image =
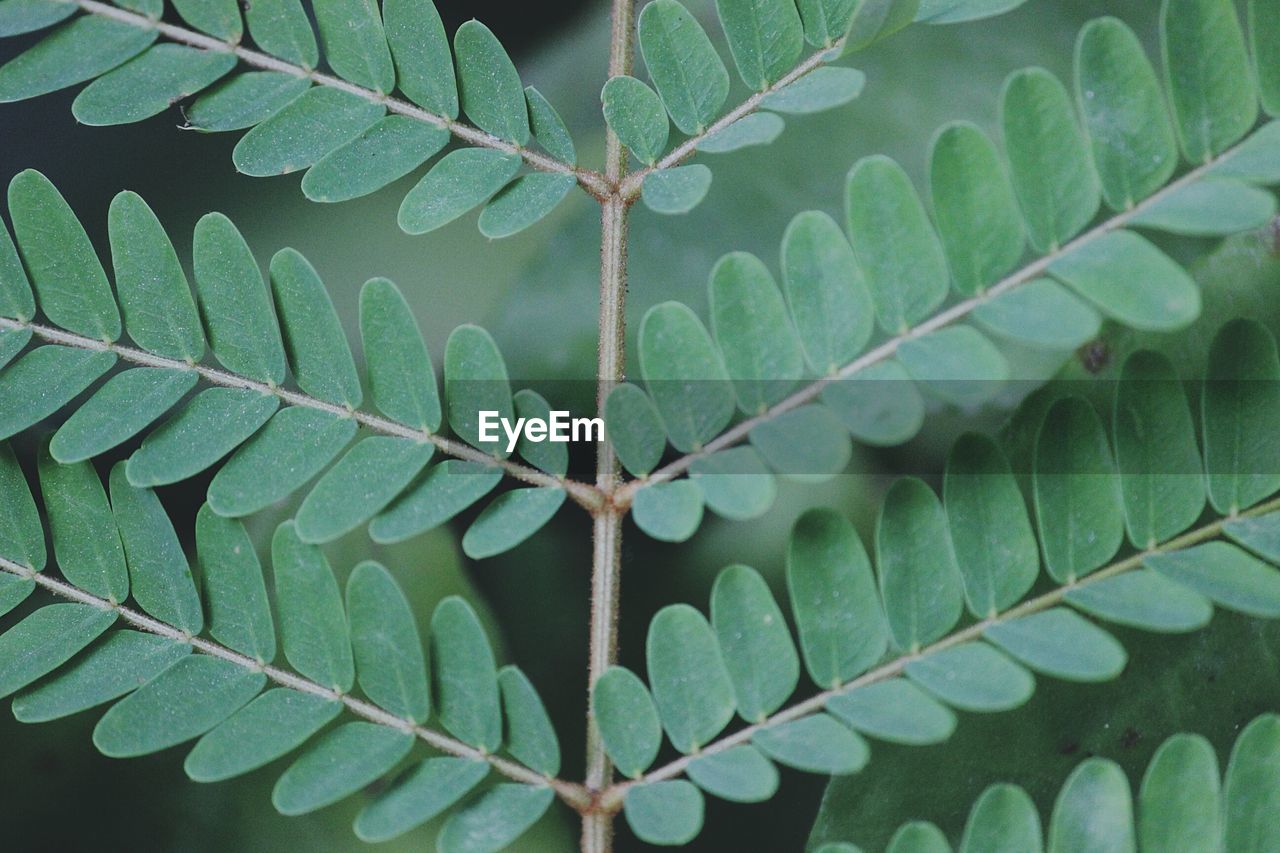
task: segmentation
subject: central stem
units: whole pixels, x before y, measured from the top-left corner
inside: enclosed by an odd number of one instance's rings
[[[597,377],[597,415],[603,419],[608,394],[625,376],[625,306],[627,282],[627,236],[629,203],[618,190],[627,173],[627,154],[616,134],[607,127],[605,177],[613,189],[601,203],[601,265]],[[595,482],[604,499],[593,515],[593,544],[588,692],[616,660],[623,512],[611,499],[619,484],[619,464],[608,436],[599,444]],[[612,0],[609,76],[629,75],[633,64],[634,0]],[[612,783],[612,768],[592,714],[587,710],[586,788],[597,799]],[[583,814],[581,847],[587,853],[608,853],[612,847],[612,812],[593,808]]]

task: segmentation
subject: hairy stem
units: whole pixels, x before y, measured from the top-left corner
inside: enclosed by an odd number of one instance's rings
[[[194,651],[222,659],[251,670],[262,672],[271,681],[283,687],[340,702],[352,713],[369,721],[411,734],[438,750],[456,756],[489,763],[498,772],[517,782],[551,786],[562,799],[575,808],[585,808],[592,802],[585,789],[579,784],[545,776],[513,761],[484,752],[440,732],[425,727],[408,718],[399,717],[372,703],[333,690],[292,672],[258,661],[205,638],[191,635],[176,627],[116,602],[96,596],[63,580],[41,573],[0,557],[0,571],[31,580],[48,591],[75,602],[115,612],[121,620],[131,626],[165,638],[191,645]]]
[[[213,385],[253,390],[278,397],[286,405],[316,409],[355,419],[362,426],[379,433],[430,443],[442,452],[460,459],[501,468],[506,474],[533,485],[564,488],[574,501],[592,511],[602,503],[599,494],[593,485],[552,476],[531,467],[494,457],[461,442],[432,433],[418,430],[365,411],[353,410],[275,385],[262,382],[212,367],[163,357],[132,347],[97,340],[36,323],[0,318],[0,329],[28,329],[35,336],[52,344],[113,353],[125,361],[153,368],[194,371],[204,380]]]
[[[901,655],[844,684],[821,692],[792,706],[777,712],[765,720],[745,727],[707,745],[693,755],[683,756],[649,772],[636,781],[628,781],[611,786],[600,799],[600,808],[617,811],[627,790],[634,785],[672,779],[684,773],[692,760],[746,743],[761,730],[795,720],[822,711],[828,701],[835,696],[901,675],[909,663],[961,644],[980,640],[987,629],[1058,606],[1070,592],[1140,568],[1147,557],[1188,548],[1219,536],[1225,524],[1233,520],[1259,516],[1280,510],[1280,496],[1236,515],[1223,517],[1108,565],[1082,578],[1025,601],[1002,613],[960,629],[912,654]]]

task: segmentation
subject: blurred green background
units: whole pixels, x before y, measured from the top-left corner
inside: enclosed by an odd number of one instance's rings
[[[438,365],[448,331],[461,322],[479,322],[494,331],[518,384],[540,384],[553,402],[582,403],[581,390],[594,371],[599,209],[579,193],[538,226],[494,245],[478,234],[472,217],[425,237],[407,237],[395,226],[395,211],[416,175],[369,198],[331,207],[305,201],[295,176],[255,180],[235,174],[229,157],[236,135],[209,136],[183,130],[177,109],[140,125],[99,130],[77,126],[65,94],[0,108],[0,182],[31,166],[49,175],[83,219],[104,256],[106,208],[115,192],[131,188],[148,199],[184,254],[196,219],[209,210],[223,211],[239,225],[263,264],[284,245],[303,251],[326,280],[348,332],[355,336],[358,287],[371,276],[386,276],[399,283],[414,307]],[[777,144],[709,158],[716,177],[707,201],[688,216],[664,219],[639,206],[633,215],[629,315],[634,323],[651,304],[674,297],[704,311],[706,275],[719,255],[738,248],[756,253],[775,269],[782,231],[796,212],[817,207],[841,218],[842,177],[856,158],[873,152],[894,155],[920,184],[931,134],[946,120],[967,118],[994,132],[999,84],[1015,68],[1038,63],[1069,79],[1075,32],[1089,17],[1115,13],[1133,26],[1155,56],[1157,0],[1032,0],[1016,12],[991,21],[941,28],[917,26],[844,61],[868,73],[863,97],[826,115],[792,118]],[[814,840],[854,839],[876,850],[903,819],[926,817],[954,833],[981,787],[995,777],[1023,783],[1043,798],[1086,753],[1107,754],[1140,768],[1163,736],[1188,726],[1228,745],[1238,725],[1279,700],[1277,634],[1251,622],[1219,616],[1212,629],[1191,640],[1137,643],[1131,668],[1116,686],[1096,688],[1043,684],[1038,699],[1014,714],[965,718],[951,743],[926,750],[877,748],[869,769],[829,791]],[[271,808],[269,794],[284,761],[230,784],[198,785],[181,773],[182,749],[127,763],[104,758],[90,744],[95,711],[61,723],[27,728],[0,714],[6,845],[17,850],[346,850],[364,846],[349,830],[361,798],[303,818],[282,818]],[[546,531],[504,556],[474,564],[461,555],[456,539],[471,517],[394,548],[375,547],[361,530],[328,549],[340,575],[367,555],[383,561],[406,588],[423,624],[441,596],[463,592],[485,613],[503,657],[522,666],[543,694],[559,730],[569,775],[581,774],[591,531],[583,515],[567,508]],[[936,410],[923,434],[904,448],[858,451],[860,476],[846,476],[819,487],[784,485],[774,510],[751,525],[712,521],[687,546],[662,546],[629,529],[624,550],[621,662],[643,672],[643,636],[653,611],[678,600],[704,607],[715,571],[732,561],[752,564],[769,578],[779,599],[785,533],[802,510],[817,504],[839,507],[867,536],[878,499],[893,473],[936,471],[950,439],[965,428],[999,428],[1008,412]],[[604,144],[597,96],[605,78],[608,9],[602,0],[515,4],[452,0],[437,3],[451,27],[472,15],[488,23],[512,50],[526,82],[540,87],[570,123],[586,164],[598,163]],[[1265,239],[1238,239],[1196,270],[1206,289],[1207,316],[1193,336],[1160,341],[1108,330],[1111,370],[1124,352],[1140,343],[1174,347],[1184,369],[1199,368],[1199,345],[1223,318],[1243,313],[1273,321],[1280,272]],[[767,806],[740,806],[709,800],[707,825],[693,849],[713,851],[790,851],[805,847],[827,780],[784,771],[781,791]],[[578,834],[575,815],[558,808],[516,846],[520,850],[572,850]],[[206,478],[161,491],[168,511],[188,542]],[[285,505],[252,520],[260,546],[293,508]],[[433,823],[383,848],[424,849],[438,827]],[[1219,249],[1206,241],[1185,241],[1166,247],[1184,259]],[[715,33],[710,0],[689,3]],[[0,60],[16,54],[30,39],[0,42]],[[619,820],[619,850],[640,848]],[[1083,368],[1065,354],[1067,375],[1083,375]],[[38,435],[19,441],[28,462]]]

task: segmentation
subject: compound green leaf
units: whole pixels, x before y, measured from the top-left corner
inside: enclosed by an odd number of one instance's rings
[[[233,152],[233,163],[242,174],[261,177],[286,174],[311,167],[328,155],[358,137],[382,118],[385,111],[382,105],[343,90],[327,86],[317,86],[307,90],[253,129],[238,142]]]
[[[92,465],[86,462],[61,466],[46,453],[41,453],[38,466],[43,502],[48,519],[54,551],[59,569],[70,583],[97,596],[122,603],[129,595],[129,577],[123,547],[102,483]],[[39,537],[32,542],[44,543],[37,516],[24,520],[22,501],[25,485],[19,490],[14,483],[5,483],[11,502],[16,495],[20,505],[8,508],[7,516],[20,528],[30,525],[30,531]],[[23,554],[8,547],[0,547],[0,552],[11,560],[20,559]],[[29,503],[26,509],[35,510]]]
[[[387,115],[349,142],[327,154],[309,170],[302,180],[302,190],[310,200],[322,202],[341,202],[361,197],[377,191],[413,171],[441,150],[450,139],[448,131],[404,115]]]
[[[853,436],[861,442],[875,446],[891,446],[903,443],[916,435],[923,425],[925,405],[919,388],[899,362],[893,360],[871,365],[840,381],[829,384],[822,391],[822,402],[836,414]]]
[[[115,374],[66,420],[55,435],[50,447],[54,457],[64,463],[78,462],[104,453],[133,437],[178,403],[197,382],[199,376],[193,371],[146,368],[135,368]]]
[[[765,581],[754,569],[741,565],[727,567],[718,575],[711,593],[711,621],[718,639],[725,665],[732,681],[739,714],[744,720],[754,723],[762,721],[781,706],[796,688],[799,676],[799,659],[782,614]]]
[[[396,74],[378,6],[366,0],[313,0],[313,8],[324,48],[326,61],[338,75],[358,85],[383,93],[390,93],[396,86]]]
[[[1047,278],[1038,278],[1005,292],[975,308],[972,316],[984,329],[1012,342],[1040,349],[1073,350],[1098,337],[1102,319],[1095,310],[1054,280]]]
[[[866,277],[881,327],[892,335],[904,332],[933,312],[944,299],[948,291],[949,277],[943,250],[909,178],[899,165],[889,158],[877,155],[859,160],[848,175],[845,201],[848,226],[853,250]]]
[[[38,572],[45,567],[47,559],[44,534],[39,512],[17,458],[8,443],[0,444],[0,556]]]
[[[710,169],[700,163],[652,171],[644,178],[641,195],[646,206],[658,213],[671,215],[687,213],[697,206],[706,195],[710,187],[712,176]]]
[[[214,86],[183,111],[190,127],[199,131],[212,132],[239,130],[255,126],[281,110],[311,87],[311,80],[282,72],[252,71],[238,74]]]
[[[1162,197],[1132,219],[1132,225],[1148,227],[1175,234],[1195,236],[1224,236],[1264,227],[1276,215],[1276,199],[1270,192],[1250,186],[1244,182],[1225,178],[1206,178],[1178,189]]]
[[[383,0],[383,15],[386,35],[398,74],[398,84],[401,91],[413,101],[426,109],[449,118],[456,118],[459,112],[458,93],[452,55],[443,23],[432,0]]]
[[[1003,711],[1021,706],[1030,698],[1035,686],[1034,678],[1024,668],[1008,659],[1004,654],[984,643],[974,642],[951,647],[908,662],[905,668],[907,677],[947,704],[962,710],[982,712]]]
[[[499,671],[498,678],[506,726],[505,749],[525,766],[553,778],[560,771],[560,747],[552,723],[534,686],[518,667],[509,664]]]
[[[1088,682],[1109,680],[1119,674],[1128,659],[1125,650],[1111,635],[1069,610],[1059,607],[1007,622],[996,623],[983,631],[985,638],[1034,670],[1063,680]]]
[[[209,34],[223,41],[234,42],[239,41],[243,30],[238,3],[233,0],[172,0],[175,9],[185,22],[198,30]]]
[[[427,668],[422,643],[412,611],[403,593],[388,571],[376,562],[366,561],[356,566],[349,577],[346,588],[346,606],[351,635],[351,644],[361,689],[373,703],[399,717],[408,718],[420,723],[427,719],[430,708]]]
[[[1208,741],[1198,735],[1178,734],[1165,741],[1155,753],[1142,780],[1138,802],[1138,837],[1143,850],[1165,853],[1189,849],[1215,849],[1222,841],[1220,776],[1216,755]]]
[[[1060,82],[1044,69],[1032,68],[1016,72],[1006,82],[1001,96],[1000,113],[1006,152],[1010,163],[1012,184],[1022,210],[1030,242],[1040,252],[1050,252],[1065,244],[1087,224],[1098,208],[1100,188],[1083,136],[1077,124],[1069,96]]]
[[[707,136],[695,145],[698,151],[708,153],[726,153],[748,147],[771,144],[786,127],[782,118],[773,113],[763,112],[755,112],[738,119],[731,124]]]
[[[208,87],[227,74],[236,66],[238,59],[233,53],[200,49],[174,44],[161,44],[149,48],[146,52],[94,81],[78,95],[72,105],[73,114],[79,122],[93,127],[132,123],[160,114],[177,102]]]
[[[483,235],[493,239],[499,239],[514,235],[536,223],[551,213],[576,185],[576,179],[572,175],[534,172],[519,177],[509,185],[497,193],[480,214],[477,226]]]
[[[733,416],[734,396],[723,362],[704,326],[690,308],[678,302],[666,302],[649,309],[642,320],[639,335],[640,371],[673,446],[682,452],[696,451],[721,432]]]
[[[1166,578],[1200,593],[1220,606],[1260,618],[1275,618],[1280,615],[1280,571],[1229,543],[1214,541],[1186,549],[1145,557],[1143,563]]]
[[[245,19],[254,43],[266,53],[307,68],[314,68],[319,60],[318,49],[310,21],[300,0],[256,0],[245,7]]]
[[[984,853],[988,851],[1038,853],[1043,850],[1043,836],[1040,819],[1033,802],[1023,789],[1011,784],[996,784],[985,789],[974,805],[968,817],[960,847],[961,853]]]
[[[826,709],[861,733],[884,741],[909,745],[924,745],[938,743],[947,739],[955,727],[956,719],[953,713],[910,682],[900,678],[894,678],[831,697],[826,701]]]
[[[778,725],[762,728],[752,738],[752,743],[769,757],[784,765],[810,773],[841,775],[854,773],[863,768],[869,757],[869,748],[860,736],[827,714],[818,713]]]
[[[391,419],[426,432],[434,432],[440,425],[442,416],[439,395],[432,360],[411,309],[398,288],[384,277],[367,281],[361,291],[359,307],[361,333],[371,395],[378,410]]]
[[[339,801],[375,781],[397,764],[407,755],[414,742],[413,735],[383,725],[362,721],[352,721],[328,732],[296,760],[281,776],[272,792],[272,804],[283,814],[291,816],[309,813]]]
[[[362,402],[362,391],[352,355],[333,304],[318,275],[310,263],[295,250],[283,249],[273,257],[270,266],[270,279],[281,329],[295,381],[304,392],[327,402],[353,409]]]
[[[554,157],[570,165],[576,164],[577,157],[576,150],[572,137],[563,119],[546,98],[535,88],[531,86],[524,89],[528,105],[531,130],[534,138],[542,148]]]
[[[432,616],[430,632],[438,719],[445,729],[463,741],[488,752],[494,752],[502,743],[502,715],[496,666],[492,649],[475,612],[465,600],[451,595],[439,603]]]
[[[1048,850],[1052,853],[1096,852],[1101,853],[1131,853],[1137,849],[1134,835],[1132,799],[1128,780],[1119,766],[1108,760],[1091,758],[1079,765],[1066,781],[1055,802],[1048,835]]]
[[[550,788],[519,784],[505,783],[491,788],[472,803],[449,818],[437,838],[438,853],[493,853],[506,848],[542,817],[555,799],[555,794]]]
[[[456,32],[454,42],[458,73],[458,85],[462,107],[469,119],[482,129],[520,146],[526,145],[530,137],[529,119],[523,85],[510,58],[494,34],[480,22],[472,20],[463,24]]]
[[[1186,632],[1201,628],[1209,622],[1213,609],[1208,599],[1186,586],[1167,580],[1155,571],[1144,569],[1125,573],[1069,590],[1065,597],[1069,604],[1095,617],[1119,624],[1162,633]]]
[[[675,0],[654,0],[643,7],[638,22],[638,41],[647,70],[675,125],[684,133],[690,135],[700,134],[717,118],[729,91],[729,75],[722,61],[702,27],[683,5]]]
[[[1225,850],[1264,851],[1280,840],[1280,829],[1273,818],[1280,803],[1280,775],[1277,771],[1277,757],[1280,753],[1280,718],[1273,714],[1266,714],[1252,721],[1240,735],[1233,748],[1224,783]]]
[[[272,561],[274,572],[275,597],[284,652],[291,666],[305,677],[341,693],[349,692],[354,682],[354,666],[348,627],[338,586],[326,557],[319,547],[304,543],[298,536],[293,522],[286,522],[276,529],[272,542]]]
[[[902,342],[897,349],[897,358],[910,375],[943,400],[958,406],[972,407],[987,401],[999,392],[1010,375],[1010,367],[1005,358],[991,341],[971,326],[953,325]]]
[[[657,710],[650,694],[643,682],[629,670],[619,666],[611,666],[596,682],[591,691],[591,709],[607,753],[621,773],[632,778],[639,778],[655,759],[661,745],[662,729]]]
[[[715,634],[701,613],[686,604],[666,606],[655,615],[649,627],[646,648],[647,667],[655,704],[670,741],[681,753],[693,752],[716,736],[732,718],[735,705],[732,681],[721,655]]]
[[[199,634],[204,624],[201,603],[186,556],[172,524],[158,498],[152,490],[133,486],[126,477],[126,463],[120,462],[113,467],[109,479],[110,500],[128,568],[132,597],[143,610],[156,618],[192,635]]]
[[[621,463],[634,476],[643,477],[652,472],[661,460],[666,444],[665,431],[657,410],[649,395],[635,385],[624,383],[613,389],[606,400],[605,415],[608,436]]]
[[[96,15],[84,15],[63,26],[0,68],[0,103],[18,101],[57,91],[98,77],[141,53],[157,39],[159,33],[154,29],[142,28]]]
[[[285,688],[276,688],[263,693],[204,735],[187,756],[183,768],[190,778],[199,782],[213,782],[233,778],[263,766],[293,751],[308,740],[343,709],[342,702]]]
[[[45,606],[33,612],[0,636],[0,697],[7,696],[60,667],[110,627],[116,619],[116,612],[85,604],[71,603],[57,603]]]
[[[434,452],[433,445],[409,439],[383,435],[372,435],[358,441],[316,484],[297,511],[297,533],[303,541],[314,543],[330,542],[366,522],[390,503],[417,475],[427,464]]]
[[[450,459],[433,466],[417,485],[413,486],[371,521],[369,532],[374,541],[382,543],[399,542],[444,523],[473,504],[496,487],[503,477],[500,469],[467,461]]]
[[[112,632],[49,679],[17,695],[12,705],[15,718],[25,723],[37,723],[60,719],[120,697],[144,685],[191,651],[191,645],[147,633],[130,630],[118,630]]]
[[[1207,162],[1239,139],[1253,126],[1257,113],[1257,95],[1244,38],[1233,4],[1227,0],[1167,0],[1161,7],[1161,45],[1167,86],[1183,151],[1187,159],[1195,164]]]
[[[8,36],[19,35],[40,30],[59,22],[77,12],[77,7],[52,0],[11,0],[0,4],[0,36]]]
[[[182,743],[205,733],[229,717],[256,696],[266,683],[266,675],[227,660],[204,655],[190,655],[180,659],[142,687],[113,706],[99,721],[93,732],[93,743],[106,756],[119,758],[146,755]]]
[[[706,792],[729,801],[751,803],[767,800],[776,792],[779,781],[777,769],[758,749],[749,744],[741,744],[725,750],[694,759],[688,766],[686,772],[690,779]]]
[[[772,506],[777,494],[776,480],[754,447],[730,447],[707,456],[698,457],[690,464],[689,477],[701,488],[705,505],[720,516],[733,520],[747,520],[761,516]]]
[[[398,219],[401,229],[410,234],[424,234],[448,224],[489,199],[510,182],[520,169],[520,156],[491,149],[465,148],[453,151],[441,158],[406,196],[399,210]]]
[[[704,802],[701,792],[690,782],[683,780],[672,780],[638,785],[629,789],[624,798],[623,811],[629,826],[639,839],[651,844],[674,846],[686,844],[694,839],[702,828],[704,817]]]
[[[760,102],[762,107],[788,114],[805,114],[823,111],[848,103],[860,95],[866,80],[865,74],[860,70],[842,67],[823,66],[815,69],[783,87],[764,96]]]
[[[220,517],[206,504],[197,513],[195,530],[197,555],[202,571],[202,580],[208,614],[208,631],[217,641],[262,663],[269,663],[276,656],[276,635],[261,565],[247,530],[239,521]]]
[[[404,773],[393,785],[362,810],[356,819],[354,828],[357,836],[368,843],[393,839],[442,813],[460,800],[486,777],[490,767],[485,761],[448,757],[426,759]]]
[[[803,482],[820,482],[828,480],[844,471],[852,457],[852,447],[841,422],[831,410],[821,405],[809,405],[787,411],[776,417],[762,421],[750,430],[749,437],[753,446],[773,469],[784,477]]]
[[[502,553],[518,546],[548,523],[565,501],[567,492],[557,487],[515,488],[499,496],[482,511],[464,534],[462,544],[464,553],[473,559],[482,559]]]
[[[115,363],[116,357],[114,353],[49,345],[39,347],[29,352],[0,375],[0,439],[7,438],[35,424],[59,410],[83,391]]]
[[[607,80],[601,95],[605,120],[620,140],[642,162],[653,165],[667,147],[669,121],[661,100],[655,92],[638,79],[628,76],[617,76]]]
[[[760,92],[791,71],[800,55],[804,41],[801,21],[795,4],[789,0],[717,0],[716,7],[727,37],[730,50],[742,78],[749,87]]]

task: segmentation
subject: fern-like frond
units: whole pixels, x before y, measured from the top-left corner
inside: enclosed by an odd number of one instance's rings
[[[770,798],[779,781],[773,762],[818,773],[856,773],[869,758],[865,736],[904,745],[947,740],[956,724],[953,709],[992,713],[1020,706],[1033,694],[1036,673],[1070,681],[1107,681],[1120,673],[1128,658],[1122,644],[1091,619],[1157,632],[1188,632],[1207,625],[1215,605],[1262,618],[1280,618],[1280,454],[1270,436],[1280,412],[1280,357],[1269,331],[1242,319],[1224,326],[1215,339],[1200,396],[1201,451],[1185,389],[1165,358],[1144,350],[1126,361],[1107,430],[1093,406],[1079,397],[1065,396],[1050,405],[1039,428],[1025,497],[1004,453],[992,439],[970,434],[956,443],[948,460],[941,499],[919,479],[905,478],[890,487],[878,515],[872,560],[850,523],[832,510],[814,510],[801,517],[792,533],[785,570],[800,652],[764,579],[745,565],[724,569],[711,592],[710,621],[689,605],[670,605],[653,617],[646,647],[648,685],[628,670],[614,667],[595,685],[593,712],[614,764],[633,781],[619,785],[606,799],[623,810],[638,836],[657,843],[684,843],[701,825],[702,791],[730,800],[755,801]],[[788,706],[803,669],[821,693]],[[664,734],[681,757],[652,769]],[[1053,588],[1028,598],[1042,565]],[[720,734],[736,715],[747,724],[725,737]]]
[[[1123,768],[1105,757],[1091,757],[1077,766],[1057,794],[1047,826],[1047,839],[1040,815],[1027,791],[1014,784],[994,784],[981,793],[969,813],[958,848],[963,853],[997,850],[1120,850],[1162,853],[1197,850],[1268,850],[1280,846],[1280,823],[1275,820],[1274,805],[1280,797],[1280,717],[1268,713],[1249,722],[1236,740],[1224,775],[1220,772],[1218,759],[1211,744],[1199,734],[1181,733],[1171,736],[1159,746],[1143,774],[1136,798]],[[949,853],[953,849],[945,834],[931,822],[920,820],[903,824],[890,840],[886,853]],[[815,853],[855,853],[862,848],[847,842],[827,842],[816,848]]]
[[[560,767],[559,745],[540,699],[527,678],[514,665],[498,669],[484,631],[471,606],[458,596],[443,600],[432,615],[428,657],[408,602],[387,569],[370,561],[354,567],[343,596],[322,550],[301,540],[294,521],[279,526],[271,543],[275,609],[270,606],[261,565],[243,524],[202,507],[195,527],[202,593],[156,494],[128,483],[123,461],[111,473],[108,495],[89,462],[64,465],[45,454],[38,468],[60,578],[45,572],[44,531],[30,490],[7,445],[0,445],[0,613],[9,612],[39,587],[68,601],[42,605],[0,636],[0,696],[15,694],[12,711],[21,722],[45,722],[113,702],[94,729],[94,745],[111,757],[146,755],[199,738],[184,764],[190,778],[207,783],[235,777],[302,750],[274,787],[273,802],[283,814],[303,814],[339,801],[399,768],[403,771],[356,818],[356,833],[368,841],[389,839],[455,807],[494,770],[511,780],[463,803],[439,837],[441,851],[473,850],[477,822],[484,824],[490,850],[507,845],[539,818],[557,794],[580,807],[586,796],[577,785],[555,779]],[[444,756],[406,759],[418,740]],[[277,625],[288,668],[275,665]],[[356,719],[329,726],[345,712]]]
[[[363,382],[320,276],[299,253],[285,248],[271,259],[269,290],[239,230],[221,214],[209,214],[195,228],[193,255],[197,305],[169,238],[144,201],[132,192],[117,195],[108,217],[116,292],[77,219],[51,182],[30,170],[12,180],[9,197],[17,241],[0,225],[0,439],[7,438],[61,411],[69,415],[51,440],[51,455],[63,464],[84,461],[147,432],[125,467],[130,484],[157,487],[194,476],[230,456],[209,485],[209,505],[222,516],[242,517],[283,499],[325,472],[311,488],[298,513],[298,532],[307,542],[327,542],[369,521],[378,541],[400,541],[445,522],[491,492],[505,473],[533,486],[506,492],[489,505],[463,539],[471,556],[490,556],[517,545],[547,522],[568,496],[589,507],[599,498],[589,486],[566,479],[567,458],[550,458],[539,445],[521,444],[529,465],[511,460],[505,443],[481,440],[477,412],[492,409],[511,419],[516,409],[549,408],[535,391],[512,393],[504,360],[487,331],[462,325],[451,334],[445,351],[443,404],[427,347],[402,295],[387,279],[371,279],[361,292],[360,319],[368,382]],[[435,450],[455,458],[427,468]],[[376,413],[360,409],[366,386]],[[212,386],[186,397],[200,380]],[[37,306],[50,323],[35,321]],[[447,421],[455,438],[441,434]],[[220,366],[204,362],[206,350]],[[135,345],[119,343],[126,332]],[[109,373],[118,362],[129,369]]]
[[[490,238],[518,233],[551,212],[577,184],[599,197],[611,189],[601,175],[578,167],[573,139],[555,109],[534,87],[524,87],[512,62],[492,32],[475,20],[461,26],[451,46],[432,0],[391,0],[383,5],[348,0],[314,0],[309,4],[319,29],[319,44],[302,0],[284,0],[247,6],[243,16],[236,2],[173,2],[174,10],[187,26],[166,22],[164,0],[119,4],[92,0],[17,3],[0,21],[0,37],[58,26],[50,35],[0,69],[0,102],[16,101],[90,82],[72,104],[77,120],[90,125],[111,125],[141,121],[195,95],[185,113],[190,128],[207,132],[249,130],[232,155],[239,172],[263,176],[308,170],[301,185],[308,198],[334,203],[370,194],[415,171],[440,153],[452,138],[466,147],[443,155],[404,199],[399,219],[407,233],[425,234],[483,204],[480,228]],[[321,47],[330,74],[319,70]],[[257,49],[244,45],[246,34]]]
[[[924,401],[917,384],[937,400],[972,407],[990,399],[1013,374],[1004,351],[1023,347],[1063,355],[1095,337],[1104,318],[1140,330],[1172,331],[1187,326],[1200,312],[1199,290],[1186,271],[1139,232],[1217,236],[1264,227],[1276,214],[1276,199],[1261,186],[1280,183],[1280,121],[1256,128],[1257,99],[1238,21],[1209,2],[1202,11],[1213,39],[1164,27],[1164,49],[1174,67],[1205,60],[1210,43],[1241,43],[1230,74],[1203,80],[1174,75],[1165,90],[1177,109],[1171,121],[1156,74],[1131,30],[1114,18],[1091,21],[1076,40],[1076,113],[1066,88],[1043,69],[1025,69],[1008,77],[1001,99],[1002,153],[977,126],[950,124],[935,136],[929,161],[931,215],[899,165],[882,156],[864,158],[848,173],[845,230],[821,211],[802,213],[793,220],[781,245],[781,289],[765,263],[747,252],[722,257],[709,278],[710,331],[690,308],[672,301],[649,309],[638,331],[639,372],[648,393],[627,385],[614,391],[607,416],[621,462],[639,479],[622,487],[616,500],[631,505],[639,526],[660,539],[678,540],[694,533],[704,506],[728,518],[752,517],[768,509],[774,489],[770,472],[812,478],[839,474],[850,456],[849,438],[882,446],[911,438],[923,422]],[[1179,3],[1165,3],[1165,21],[1190,13]],[[660,467],[667,442],[684,455]],[[1177,179],[1179,139],[1188,167]],[[694,483],[672,482],[686,472]]]

